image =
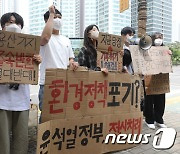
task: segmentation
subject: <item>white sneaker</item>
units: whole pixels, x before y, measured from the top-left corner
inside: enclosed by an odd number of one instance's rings
[[[157,122],[155,122],[155,125],[161,128],[166,128],[168,127],[164,124],[161,124]]]
[[[153,124],[149,124],[146,122],[145,122],[147,126],[151,129],[155,129],[155,125]]]

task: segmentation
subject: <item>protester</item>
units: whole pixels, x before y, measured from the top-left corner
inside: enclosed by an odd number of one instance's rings
[[[42,57],[42,62],[40,66],[40,80],[39,85],[40,83],[39,96],[39,107],[42,112],[43,98],[44,91],[45,77],[45,72],[47,68],[60,68],[65,69],[69,66],[74,70],[76,70],[78,66],[78,62],[74,62],[74,54],[71,47],[71,43],[69,39],[67,37],[63,36],[60,34],[60,30],[62,25],[62,14],[52,5],[49,9],[44,15],[45,24],[46,23],[41,36],[41,44],[40,53]],[[41,119],[40,117],[40,121],[41,123]]]
[[[30,100],[30,96],[29,85],[27,84],[0,84],[0,153],[5,154],[27,154],[28,148],[28,124],[29,116]],[[2,30],[7,31],[16,32],[20,33],[22,28],[23,28],[24,24],[23,18],[18,14],[14,12],[10,13],[8,13],[4,14],[1,18],[1,24]],[[34,55],[33,60],[39,64],[41,62],[41,58],[40,55]],[[12,131],[12,140],[10,145],[10,135]]]
[[[80,66],[84,66],[92,70],[101,71],[105,73],[106,75],[108,72],[109,71],[105,68],[103,68],[97,67],[97,50],[96,50],[98,42],[97,40],[99,36],[99,29],[97,25],[90,25],[85,29],[84,34],[84,45],[81,49],[81,50],[78,55],[78,62]]]
[[[132,60],[129,47],[129,41],[132,37],[133,39],[134,33],[135,35],[135,30],[133,28],[129,27],[124,27],[121,31],[121,36],[124,37],[124,41],[125,43],[123,47],[124,51],[123,60],[123,68],[124,70],[122,71],[127,72],[131,74],[135,73],[133,71]]]
[[[146,95],[145,98],[144,114],[145,118],[146,125],[151,129],[155,129],[155,126],[162,127],[160,128],[165,128],[167,127],[164,123],[163,117],[165,108],[165,94],[158,94],[156,95]],[[163,46],[163,34],[156,32],[156,33],[152,35],[153,46]],[[171,52],[168,53],[171,54]]]

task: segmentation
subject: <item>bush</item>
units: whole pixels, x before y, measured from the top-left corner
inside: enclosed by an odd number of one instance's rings
[[[180,42],[174,42],[176,43],[172,43],[168,45],[169,48],[172,52],[172,61],[173,65],[180,65]]]

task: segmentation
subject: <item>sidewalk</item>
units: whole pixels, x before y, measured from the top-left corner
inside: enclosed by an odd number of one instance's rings
[[[180,154],[180,97],[175,97],[167,99],[166,108],[164,116],[164,120],[167,127],[175,129],[177,133],[175,142],[173,147],[167,150],[158,150],[154,149],[152,144],[154,135],[158,128],[157,128],[154,130],[148,128],[144,122],[143,123],[143,129],[142,134],[151,134],[151,137],[149,143],[147,144],[140,145],[134,148],[123,151],[121,151],[113,153],[111,154],[156,154]]]

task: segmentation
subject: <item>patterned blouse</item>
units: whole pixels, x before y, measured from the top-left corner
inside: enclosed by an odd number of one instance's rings
[[[86,51],[88,50],[84,47],[82,47],[81,50],[78,55],[78,62],[80,66],[84,66],[92,70],[96,70],[97,68],[97,61],[96,63],[97,59],[94,55]]]

